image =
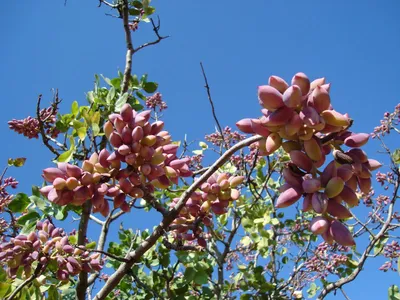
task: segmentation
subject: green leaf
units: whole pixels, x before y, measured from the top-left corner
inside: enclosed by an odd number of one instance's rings
[[[76,298],[76,293],[75,289],[71,288],[67,288],[69,289],[62,290],[61,295],[62,293],[62,300],[75,300]]]
[[[143,5],[141,1],[136,1],[138,0],[134,1],[133,0],[132,4],[135,8],[142,9],[143,7]]]
[[[100,132],[100,128],[98,124],[92,124],[92,128],[93,134],[94,136],[98,136]]]
[[[76,130],[77,134],[79,138],[81,141],[85,140],[85,139],[87,135],[87,128],[85,127],[81,127],[77,129]]]
[[[48,291],[48,300],[56,300],[60,299],[60,296],[56,287],[57,286],[52,285],[52,287],[51,285]]]
[[[37,197],[41,197],[41,194],[38,186],[34,185],[32,185],[32,195]]]
[[[400,300],[400,294],[399,289],[397,285],[393,285],[389,287],[388,294],[388,299],[391,300]]]
[[[36,229],[36,225],[37,223],[36,219],[32,219],[34,220],[28,220],[23,227],[20,233],[20,234],[27,235]]]
[[[141,12],[141,10],[139,9],[131,8],[133,9],[129,9],[129,14],[133,16],[139,16]]]
[[[19,225],[23,225],[29,221],[31,221],[31,220],[36,222],[40,219],[40,215],[35,211],[32,211],[20,217],[17,222]]]
[[[242,245],[246,247],[247,246],[251,244],[252,242],[251,238],[248,236],[246,236],[242,238],[240,242]]]
[[[397,149],[393,152],[392,156],[393,160],[396,164],[400,164],[400,149]]]
[[[187,282],[189,283],[193,281],[195,277],[196,273],[196,270],[192,267],[187,267],[184,273],[184,277]]]
[[[209,283],[208,282],[208,277],[207,273],[203,270],[198,270],[195,274],[194,278],[194,282],[197,284],[201,285]]]
[[[203,150],[208,149],[208,145],[204,142],[199,142],[199,145]]]
[[[63,133],[68,131],[69,127],[67,123],[66,123],[62,120],[58,120],[56,123],[56,128],[62,132],[63,132]]]
[[[6,282],[0,282],[0,298],[4,299],[4,296],[6,296],[8,291],[10,288],[11,284]]]
[[[199,155],[203,153],[203,150],[193,150],[192,153],[196,155]]]
[[[121,85],[121,79],[119,78],[113,78],[112,80],[111,78],[111,83],[113,87],[117,90],[119,90]]]
[[[99,124],[101,117],[100,113],[101,112],[97,111],[92,114],[94,115],[92,115],[90,120],[92,124]]]
[[[383,248],[387,242],[389,238],[387,237],[382,237],[382,238],[378,240],[378,241],[375,245],[374,250],[374,254],[376,254],[380,253],[383,249]]]
[[[138,96],[141,100],[146,101],[147,99],[148,98],[141,93],[142,92],[136,91],[137,98]]]
[[[106,83],[110,86],[112,86],[111,80],[109,78],[105,77],[101,74],[101,76]]]
[[[136,74],[132,75],[134,76],[131,76],[130,82],[132,86],[132,88],[137,89],[139,88],[139,82],[138,78]]]
[[[72,148],[68,150],[63,153],[58,157],[56,161],[59,162],[69,162],[73,157],[74,151],[75,153],[75,148]]]
[[[115,96],[115,92],[116,92],[114,87],[112,86],[109,91],[107,95],[106,100],[107,104],[110,105]]]
[[[319,289],[319,288],[314,282],[310,284],[310,288],[307,290],[308,298],[310,298],[314,297]]]
[[[260,224],[264,223],[264,218],[257,218],[255,219],[254,219],[253,223],[256,224]]]
[[[150,16],[151,15],[155,12],[155,7],[150,6],[148,7],[144,10],[146,15]]]
[[[275,226],[276,226],[280,224],[280,222],[277,218],[273,218],[272,220],[271,218],[271,224]]]
[[[143,74],[141,78],[140,82],[142,86],[147,82],[148,75],[147,74]]]
[[[68,239],[70,243],[71,244],[76,244],[77,242],[77,235],[70,235],[69,237],[68,235]]]
[[[77,116],[79,112],[79,105],[77,101],[74,101],[71,106],[71,113],[75,116]]]
[[[88,249],[95,249],[96,245],[96,243],[97,242],[93,241],[89,243],[84,246]]]
[[[94,93],[93,91],[89,91],[86,95],[86,97],[89,103],[93,103],[95,98],[94,97]]]
[[[13,159],[9,158],[8,161],[8,166],[21,167],[25,164],[26,158],[21,157],[19,158]]]
[[[23,193],[18,193],[14,198],[9,204],[8,207],[11,211],[15,213],[19,212],[19,213],[24,211],[30,203],[30,201],[27,195]]]
[[[158,84],[154,82],[146,82],[143,86],[143,88],[146,92],[150,94],[150,93],[154,93],[157,89],[158,88]]]
[[[149,6],[150,2],[150,0],[142,0],[143,8],[145,8],[145,9]]]
[[[128,93],[124,93],[116,102],[115,105],[115,110],[116,112],[120,112],[123,106],[127,101],[128,99],[128,95],[129,97]]]
[[[8,277],[6,271],[5,272],[4,268],[0,268],[0,282],[2,282],[6,281]]]
[[[67,207],[63,206],[65,207],[56,206],[56,205],[54,206],[58,208],[55,209],[55,213],[54,216],[57,220],[65,220],[68,215]]]
[[[43,211],[46,207],[46,203],[43,199],[38,196],[34,195],[33,195],[29,197],[30,201],[38,208]]]

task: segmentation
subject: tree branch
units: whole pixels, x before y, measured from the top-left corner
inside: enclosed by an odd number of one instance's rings
[[[110,7],[114,9],[119,7],[119,4],[112,4],[104,0],[99,0],[99,4],[98,7],[101,7],[101,4],[105,4],[105,5]]]
[[[86,251],[98,253],[105,255],[118,261],[124,262],[128,262],[127,261],[126,259],[115,255],[107,252],[105,251],[93,249],[88,249],[84,247],[81,247],[77,246],[75,247],[84,251]]]
[[[121,264],[115,273],[111,275],[103,287],[97,294],[94,299],[97,300],[104,299],[118,284],[131,268],[135,262],[139,261],[143,254],[154,245],[168,227],[175,219],[193,192],[213,174],[237,151],[255,142],[259,141],[262,137],[257,135],[248,138],[236,144],[225,152],[208,170],[185,191],[181,196],[176,206],[172,208],[148,238],[140,244],[138,248],[131,252],[126,257],[129,261],[129,262]]]
[[[132,63],[132,56],[134,52],[131,36],[131,31],[129,25],[129,5],[128,0],[123,0],[122,13],[124,32],[125,30],[125,37],[127,50],[126,57],[126,62],[121,89],[121,93],[123,94],[127,92],[129,87],[129,82],[131,77]]]
[[[162,40],[170,37],[168,36],[162,36],[159,34],[160,24],[160,20],[158,16],[158,25],[155,25],[155,24],[152,18],[150,19],[153,27],[153,31],[154,31],[157,37],[157,40],[150,42],[148,42],[144,44],[133,50],[133,53],[135,53],[144,48],[149,46],[157,44]]]
[[[87,200],[83,205],[82,213],[78,231],[78,246],[85,245],[88,225],[92,204],[90,200]],[[82,270],[79,275],[79,278],[77,284],[76,291],[76,295],[77,299],[81,300],[85,300],[86,296],[86,292],[88,285],[88,273]]]
[[[208,99],[210,103],[212,111],[213,116],[215,121],[218,128],[218,130],[221,135],[222,141],[223,146],[224,144],[225,149],[228,149],[229,147],[225,140],[222,128],[220,124],[216,115],[216,113],[213,101],[211,96],[210,89],[207,78],[202,62],[200,62],[200,64],[202,72],[204,78],[206,91],[207,91]]]

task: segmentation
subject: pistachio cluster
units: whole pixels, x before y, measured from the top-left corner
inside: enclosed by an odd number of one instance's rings
[[[23,274],[28,278],[32,273],[34,263],[42,265],[42,270],[49,265],[54,265],[58,266],[56,274],[57,278],[62,281],[66,281],[72,276],[76,276],[83,270],[87,272],[95,272],[100,271],[102,267],[100,262],[98,253],[90,255],[89,252],[75,247],[71,244],[63,229],[56,227],[46,219],[44,222],[38,222],[36,226],[37,230],[27,235],[19,235],[0,245],[0,265],[7,267],[7,273],[10,278],[15,278],[20,267],[23,268]]]
[[[94,153],[89,160],[85,160],[80,167],[66,163],[59,163],[57,168],[48,168],[42,171],[44,179],[51,184],[42,188],[40,192],[52,202],[61,205],[70,204],[80,206],[87,200],[91,200],[93,204],[93,211],[98,212],[107,217],[110,208],[106,197],[113,198],[114,208],[120,208],[124,211],[129,211],[129,206],[126,200],[127,196],[137,199],[143,197],[146,191],[152,191],[156,188],[165,189],[178,182],[179,177],[187,177],[193,174],[188,165],[189,159],[179,159],[176,154],[178,149],[178,145],[171,143],[171,137],[167,131],[163,131],[164,124],[161,120],[150,124],[150,111],[136,112],[128,103],[122,107],[120,114],[111,114],[108,121],[104,125],[104,132],[110,143],[115,148],[111,154],[107,149],[102,149],[99,154]]]
[[[297,73],[292,79],[290,87],[283,78],[275,76],[269,77],[269,85],[260,86],[258,91],[259,102],[262,107],[263,116],[258,119],[244,119],[237,122],[237,127],[246,133],[258,134],[265,137],[257,143],[261,155],[269,155],[281,148],[290,156],[290,162],[284,168],[282,173],[286,183],[279,189],[281,193],[276,203],[277,208],[287,207],[295,203],[304,195],[303,211],[313,210],[317,215],[310,223],[310,230],[315,234],[320,234],[329,243],[335,241],[344,246],[355,245],[351,234],[344,224],[339,221],[353,216],[348,208],[358,205],[357,188],[364,194],[370,193],[371,185],[371,172],[381,166],[379,162],[368,158],[364,151],[360,149],[369,140],[369,134],[363,133],[354,133],[349,130],[352,121],[347,114],[343,114],[333,109],[329,93],[330,85],[326,83],[324,78],[316,79],[312,83],[304,73]],[[317,169],[325,165],[327,156],[332,153],[334,160],[327,164],[322,172]],[[345,153],[342,149],[343,145],[351,148]]]
[[[240,195],[240,191],[236,188],[243,182],[244,178],[243,176],[231,176],[227,173],[214,173],[206,182],[202,184],[199,191],[193,192],[183,208],[180,212],[179,217],[174,220],[171,225],[172,231],[177,239],[191,241],[197,239],[198,245],[205,247],[206,243],[205,236],[202,232],[202,228],[198,226],[200,222],[207,226],[212,226],[212,214],[221,215],[227,213],[227,208],[232,201],[239,199]],[[174,207],[179,200],[180,199],[175,197],[169,206]],[[189,232],[191,229],[192,233]]]

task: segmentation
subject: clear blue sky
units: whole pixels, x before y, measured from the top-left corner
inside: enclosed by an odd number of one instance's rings
[[[186,132],[188,139],[202,139],[204,135],[213,131],[214,127],[198,62],[203,61],[208,77],[220,122],[233,127],[237,119],[260,116],[256,93],[257,86],[266,83],[270,75],[279,75],[289,81],[295,72],[303,71],[312,78],[325,76],[332,83],[331,94],[333,105],[339,111],[348,112],[355,121],[354,131],[371,132],[386,111],[391,111],[399,101],[398,88],[400,80],[400,40],[399,1],[271,1],[267,0],[247,1],[155,1],[154,3],[161,18],[161,34],[172,36],[158,45],[138,53],[133,59],[133,71],[138,74],[149,73],[149,79],[159,83],[159,89],[169,107],[165,114],[166,126],[175,139],[182,139]],[[2,108],[0,112],[2,143],[1,152],[2,164],[5,165],[8,157],[24,156],[28,158],[26,167],[8,173],[18,177],[22,191],[29,192],[31,183],[41,184],[41,169],[49,165],[50,156],[37,141],[29,141],[8,130],[7,121],[12,118],[21,118],[34,113],[37,95],[43,92],[45,104],[51,100],[51,88],[58,88],[63,99],[63,108],[66,113],[74,99],[85,105],[85,92],[92,88],[95,72],[112,78],[124,67],[125,45],[120,20],[105,16],[106,8],[97,9],[97,0],[86,1],[68,0],[66,7],[63,0],[42,0],[38,1],[3,1],[0,5],[1,46],[0,51],[0,81]],[[381,263],[370,263],[365,266],[369,269],[345,290],[352,299],[386,299],[388,285],[400,282],[398,274],[385,274],[376,270]],[[135,46],[153,38],[150,27],[142,24],[140,30],[132,35]],[[128,224],[133,226],[156,225],[158,218],[149,221],[139,217]],[[379,146],[375,141],[368,148],[369,154],[378,158],[383,156],[375,153]],[[396,141],[392,139],[390,146],[396,145]]]

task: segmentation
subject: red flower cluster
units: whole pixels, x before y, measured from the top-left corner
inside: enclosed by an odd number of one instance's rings
[[[38,118],[33,118],[29,116],[27,118],[19,120],[15,119],[8,122],[10,129],[20,134],[21,134],[30,139],[39,137],[40,128],[39,127],[39,122]],[[55,126],[57,110],[56,111],[53,107],[49,107],[40,111],[40,118],[43,123],[43,126],[46,134],[50,135],[52,138],[56,138],[59,134],[59,130]]]

